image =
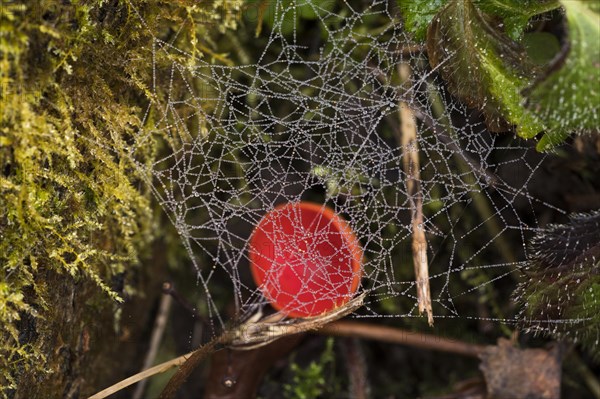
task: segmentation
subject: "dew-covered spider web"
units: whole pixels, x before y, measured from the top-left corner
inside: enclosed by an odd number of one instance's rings
[[[156,31],[152,50],[151,101],[145,115],[147,129],[140,131],[131,154],[151,140],[164,140],[164,150],[152,165],[139,165],[140,170],[151,173],[153,192],[175,227],[190,257],[190,275],[197,279],[210,320],[218,330],[231,321],[231,304],[241,320],[279,300],[283,312],[310,315],[327,307],[328,301],[341,302],[367,291],[364,304],[353,317],[419,318],[412,250],[413,228],[425,231],[427,260],[434,320],[461,318],[511,324],[516,322],[510,294],[525,266],[529,240],[541,224],[539,219],[562,211],[540,196],[539,186],[534,183],[548,157],[533,150],[534,144],[515,137],[513,133],[490,133],[478,112],[467,108],[449,95],[435,70],[430,69],[423,51],[403,29],[400,15],[387,1],[330,3],[294,1],[269,3],[262,32],[256,40],[265,47],[258,58],[245,54],[246,64],[233,66],[185,52],[176,46],[177,31],[166,39]],[[403,162],[417,149],[423,223],[412,225],[416,199],[407,192],[414,162]],[[402,146],[403,127],[398,111],[403,103],[413,112],[417,129],[417,145]],[[299,206],[284,211],[286,204],[313,203],[324,212],[310,217]],[[264,241],[253,245],[252,233],[264,217],[272,217],[263,228]],[[249,264],[262,262],[263,286],[258,287]],[[254,35],[256,26],[247,22],[232,34]],[[410,65],[410,74],[402,76],[399,65]],[[487,310],[472,305],[486,297]]]

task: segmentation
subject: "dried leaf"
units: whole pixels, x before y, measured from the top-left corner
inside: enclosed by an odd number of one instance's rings
[[[508,339],[500,339],[497,346],[488,346],[480,356],[482,362],[479,366],[486,378],[488,399],[526,398],[531,399],[560,399],[561,371],[561,354],[559,348],[555,347],[550,350],[540,349],[522,349],[515,347]]]

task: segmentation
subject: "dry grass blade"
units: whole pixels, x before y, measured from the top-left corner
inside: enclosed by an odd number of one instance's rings
[[[420,180],[420,173],[419,152],[415,119],[413,112],[406,102],[401,101],[399,105],[401,141],[403,156],[403,166],[407,176],[406,183],[407,193],[411,207],[412,241],[412,249],[417,289],[418,308],[420,313],[426,313],[429,325],[433,326],[433,316],[430,290],[427,251],[427,242],[423,225],[423,201]],[[398,66],[399,76],[403,87],[410,86],[411,70],[409,64],[403,63]]]
[[[114,385],[111,386],[89,397],[88,399],[103,399],[129,386],[152,376],[166,371],[174,367],[179,366],[187,361],[188,359],[194,352],[189,353],[181,356],[143,371],[127,378]]]

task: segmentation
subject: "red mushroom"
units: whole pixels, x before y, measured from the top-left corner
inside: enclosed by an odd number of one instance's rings
[[[346,221],[325,206],[307,202],[282,204],[265,215],[256,226],[250,239],[249,250],[250,265],[254,281],[273,307],[292,317],[308,317],[317,316],[341,306],[350,300],[358,288],[362,271],[361,264],[363,253],[359,243]]]

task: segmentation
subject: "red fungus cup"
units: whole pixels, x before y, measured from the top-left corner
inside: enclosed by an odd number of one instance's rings
[[[363,253],[359,243],[346,221],[325,206],[307,202],[282,204],[265,215],[256,226],[250,239],[249,248],[249,257],[252,274],[256,284],[273,307],[291,317],[310,317],[320,315],[343,305],[351,299],[358,288],[361,277],[361,264]]]

